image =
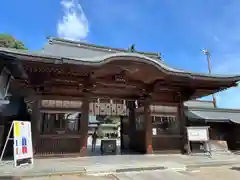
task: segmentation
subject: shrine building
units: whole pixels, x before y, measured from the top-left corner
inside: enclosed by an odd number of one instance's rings
[[[197,106],[192,106],[196,101],[190,101],[236,86],[240,76],[213,75],[190,72],[170,67],[163,61],[158,53],[139,52],[132,48],[128,50],[90,44],[82,42],[77,42],[56,38],[49,38],[45,46],[39,51],[34,51],[0,48],[0,63],[11,62],[17,67],[9,88],[14,96],[10,97],[13,103],[15,97],[21,97],[31,111],[31,116],[20,120],[26,120],[30,118],[32,125],[32,130],[34,151],[35,155],[68,154],[86,155],[88,133],[89,115],[116,115],[121,116],[121,138],[123,149],[127,148],[134,152],[151,153],[162,151],[174,151],[185,153],[188,145],[185,127],[196,119],[215,119],[234,124],[233,128],[239,128],[240,118],[240,112],[235,116],[229,111],[223,115],[210,113],[206,116],[206,111],[217,111],[216,109]],[[65,117],[65,113],[80,112],[81,116],[70,122]],[[237,143],[240,139],[235,139],[232,146],[238,147]],[[238,133],[236,129],[231,136],[235,137]],[[2,120],[2,124],[7,128],[6,121]],[[154,134],[153,127],[157,130]],[[12,118],[15,116],[7,115]]]

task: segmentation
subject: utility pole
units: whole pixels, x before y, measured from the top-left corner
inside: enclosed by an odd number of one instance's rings
[[[208,49],[203,49],[205,50],[202,50],[205,55],[206,55],[208,64],[208,71],[211,76],[212,69],[211,71],[211,57],[210,53]],[[215,95],[214,94],[212,96],[213,102],[215,109],[217,107]]]

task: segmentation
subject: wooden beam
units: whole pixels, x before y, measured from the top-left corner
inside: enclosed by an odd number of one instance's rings
[[[84,97],[82,96],[73,96],[75,97],[68,95],[61,95],[51,94],[53,95],[49,94],[51,95],[45,94],[37,94],[40,96],[41,100],[64,100],[75,101],[79,101]]]
[[[159,87],[163,87],[163,86],[167,88],[177,90],[190,88],[191,89],[195,89],[201,91],[207,90],[211,91],[219,89],[223,89],[228,88],[232,86],[234,86],[234,84],[224,85],[223,84],[219,85],[219,83],[209,82],[209,84],[208,85],[206,81],[202,81],[202,83],[199,79],[199,83],[196,84],[196,82],[192,80],[190,81],[178,81],[170,80],[166,78],[167,79],[161,80],[157,80],[153,83],[154,89],[156,92]],[[220,85],[221,87],[221,88],[219,87]]]
[[[148,85],[145,84],[138,81],[133,81],[133,80],[125,82],[118,82],[112,79],[112,80],[108,78],[103,78],[91,79],[91,77],[83,77],[67,76],[67,75],[63,77],[56,75],[54,76],[56,77],[49,76],[45,76],[44,78],[40,77],[36,78],[32,78],[30,82],[19,81],[19,83],[22,83],[23,85],[30,86],[42,86],[42,87],[51,85],[52,86],[57,85],[55,86],[62,85],[65,87],[68,85],[72,87],[77,86],[75,87],[82,86],[89,87],[99,85],[97,86],[110,87],[115,87],[120,88],[118,87],[125,88],[139,88],[144,89],[148,88]],[[41,79],[41,81],[36,81],[33,79]]]
[[[100,98],[117,99],[134,100],[135,100],[139,97],[128,95],[130,96],[123,95],[107,94],[109,93],[103,94],[98,94],[92,93],[91,96],[91,98]],[[67,99],[63,97],[71,98],[70,97],[72,98],[70,99],[80,99],[84,97],[84,95],[82,94],[72,94],[56,93],[48,93],[44,92],[46,93],[38,93],[38,95],[48,97],[60,97],[65,99]]]

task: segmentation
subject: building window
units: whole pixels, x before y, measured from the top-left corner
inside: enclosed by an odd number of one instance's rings
[[[153,119],[153,128],[157,129],[156,130],[156,135],[163,134],[179,134],[180,130],[178,120],[177,122],[176,116],[154,116]]]
[[[44,134],[55,134],[70,133],[79,132],[80,128],[80,118],[81,116],[77,114],[76,116],[69,116],[72,114],[64,113],[42,113],[41,129],[41,133]]]

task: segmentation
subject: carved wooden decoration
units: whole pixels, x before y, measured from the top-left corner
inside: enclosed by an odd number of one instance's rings
[[[98,114],[102,115],[106,115],[105,103],[100,103],[100,113]]]
[[[117,104],[116,103],[112,103],[111,107],[112,105],[111,110],[111,114],[113,115],[117,115]]]
[[[114,102],[108,103],[102,103],[92,102],[90,103],[89,104],[89,114],[92,115],[111,115],[115,116],[116,115],[127,116],[128,114],[128,110],[125,103],[112,103]],[[41,103],[41,107],[44,108],[55,108],[62,109],[60,108],[67,109],[75,109],[80,112],[82,103],[81,101],[77,101],[57,100],[42,100]],[[166,113],[176,113],[177,111],[177,107],[173,106],[154,105],[150,105],[151,113],[157,114]],[[142,112],[143,110],[144,109],[138,108],[137,109],[138,112]]]
[[[105,103],[105,109],[106,115],[111,115],[111,104],[109,103]]]
[[[95,104],[94,103],[90,103],[89,106],[89,113],[90,115],[94,115],[95,114],[94,110],[94,106]]]
[[[167,113],[177,113],[177,107],[171,106],[167,106],[155,105],[151,105],[150,108],[152,113],[162,113],[160,112]]]
[[[100,113],[100,107],[99,103],[94,103],[93,107],[94,105],[94,115],[99,115]]]
[[[41,106],[44,108],[75,108],[80,110],[82,103],[81,101],[75,101],[59,100],[42,100],[41,102]]]

